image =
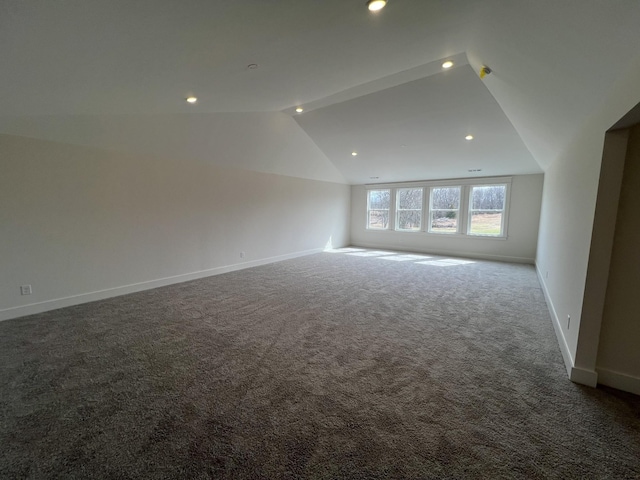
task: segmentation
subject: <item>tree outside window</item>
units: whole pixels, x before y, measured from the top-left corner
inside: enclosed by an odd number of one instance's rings
[[[503,226],[506,191],[506,185],[488,185],[486,186],[471,186],[469,214],[469,221],[468,234],[472,235],[495,236],[503,236]]]
[[[374,229],[389,229],[389,216],[391,193],[389,189],[384,189],[382,190],[369,190],[368,195],[368,199],[367,228]]]
[[[457,233],[459,229],[458,219],[459,217],[461,187],[432,187],[431,192],[430,213],[429,232],[434,233]]]
[[[399,230],[414,231],[420,231],[421,227],[421,223],[423,199],[423,188],[401,188],[397,190],[396,205],[396,227]]]

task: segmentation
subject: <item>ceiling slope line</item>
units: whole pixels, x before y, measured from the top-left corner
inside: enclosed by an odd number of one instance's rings
[[[439,74],[443,72],[442,63],[445,61],[452,61],[454,65],[450,70],[467,65],[468,61],[466,53],[463,52],[443,57],[434,61],[373,80],[341,91],[331,95],[302,104],[304,107],[304,113],[340,103],[407,83],[434,75]],[[292,105],[282,110],[282,112],[292,115],[298,115],[296,108],[300,105]]]

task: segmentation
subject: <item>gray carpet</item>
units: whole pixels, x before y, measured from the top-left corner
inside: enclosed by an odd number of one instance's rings
[[[592,389],[569,383],[541,291],[532,266],[476,261],[472,263],[356,252],[324,253],[0,323],[0,413],[0,477],[5,478],[235,478],[325,478],[372,479],[395,478],[559,478],[640,478],[640,397],[609,389]]]

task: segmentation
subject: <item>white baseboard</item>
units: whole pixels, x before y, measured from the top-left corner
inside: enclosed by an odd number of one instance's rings
[[[640,378],[618,372],[613,371],[603,368],[597,368],[598,376],[598,383],[604,385],[638,395],[640,395]]]
[[[536,263],[536,270],[539,282],[542,288],[547,305],[551,316],[554,329],[569,379],[573,382],[593,387],[597,386],[598,378],[598,373],[594,371],[576,367],[565,337],[560,321],[541,272]]]
[[[571,377],[571,373],[574,366],[574,361],[565,338],[561,325],[552,300],[550,296],[544,279],[536,263],[536,270],[538,278],[540,284],[551,316],[554,329],[562,355],[569,378]]]
[[[518,257],[499,255],[495,255],[472,252],[450,251],[435,249],[420,249],[412,247],[384,244],[379,244],[368,242],[358,242],[349,245],[355,247],[392,250],[399,251],[406,251],[444,256],[448,256],[468,258],[473,258],[481,260],[489,260],[515,263],[536,264],[533,258]]]
[[[571,370],[569,377],[572,382],[592,387],[596,387],[598,383],[598,373],[593,370],[589,370],[574,366]]]
[[[253,267],[322,252],[322,248],[308,250],[229,265],[157,279],[80,294],[0,310],[0,321],[16,318],[89,302],[169,285]]]

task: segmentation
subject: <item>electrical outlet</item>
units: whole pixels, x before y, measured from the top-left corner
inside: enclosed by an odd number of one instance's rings
[[[240,258],[245,258],[245,252],[240,252]]]
[[[567,315],[567,329],[571,328],[570,327],[570,323],[571,319],[570,315]]]
[[[31,295],[32,293],[32,286],[30,285],[21,285],[20,288],[21,295]]]

